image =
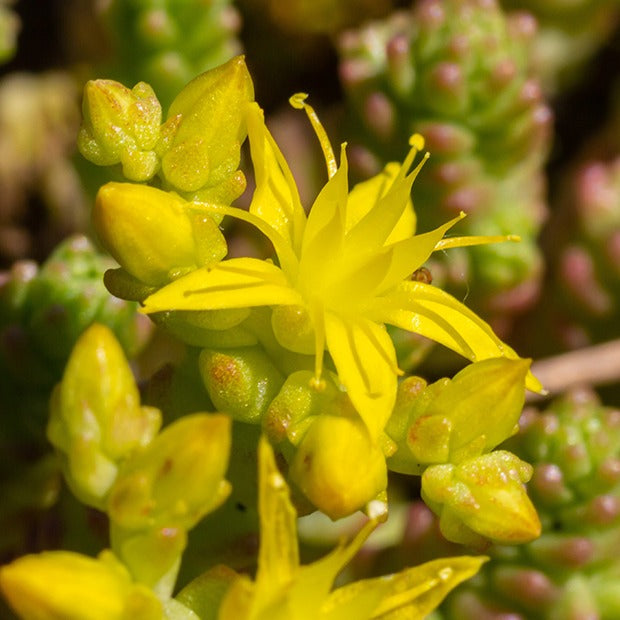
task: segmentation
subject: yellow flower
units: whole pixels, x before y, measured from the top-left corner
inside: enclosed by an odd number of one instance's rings
[[[218,620],[335,620],[343,618],[354,618],[361,620],[397,616],[421,620],[436,607],[450,590],[464,580],[475,574],[487,558],[465,556],[441,559],[404,570],[396,574],[360,581],[332,590],[334,580],[359,549],[377,525],[377,520],[370,520],[349,544],[341,544],[329,554],[309,565],[300,565],[298,550],[295,511],[290,501],[288,488],[276,465],[273,452],[267,440],[263,438],[259,445],[259,509],[261,532],[257,574],[254,581],[244,575],[224,575],[224,582],[231,583],[221,601],[218,612]],[[214,569],[207,577],[221,578],[221,569]],[[194,587],[191,583],[184,593],[189,595]]]
[[[501,356],[518,358],[515,352],[499,340],[488,324],[450,295],[431,285],[411,280],[409,276],[427,260],[432,252],[446,248],[507,240],[489,237],[442,238],[465,214],[430,232],[414,236],[410,202],[411,187],[422,163],[410,172],[416,154],[425,143],[417,133],[411,140],[412,148],[402,165],[389,164],[382,173],[348,191],[346,145],[342,146],[339,167],[325,132],[311,107],[304,103],[305,95],[294,95],[290,103],[307,111],[322,145],[330,177],[306,217],[289,167],[264,122],[262,111],[254,102],[248,106],[248,130],[257,183],[249,213],[237,208],[193,202],[195,209],[232,216],[250,222],[268,237],[274,246],[279,265],[253,258],[234,258],[189,273],[145,299],[145,313],[169,310],[197,310],[276,305],[273,316],[274,333],[282,345],[300,353],[315,353],[315,386],[320,390],[324,351],[328,349],[340,379],[374,440],[380,435],[394,406],[399,373],[394,346],[384,326],[390,324],[425,336],[456,351],[472,361]],[[542,386],[529,374],[527,387],[538,391]]]

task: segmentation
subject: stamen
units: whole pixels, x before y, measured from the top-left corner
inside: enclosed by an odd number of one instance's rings
[[[420,133],[415,133],[410,136],[409,141],[409,145],[415,148],[419,152],[424,148],[425,144],[425,139]]]
[[[331,178],[335,175],[338,167],[332,147],[326,132],[319,119],[314,109],[304,101],[309,96],[305,93],[297,93],[290,97],[289,102],[295,109],[303,109],[306,113],[319,140],[325,159],[328,172],[328,177]]]
[[[405,176],[408,172],[416,156],[424,147],[425,142],[422,135],[415,133],[409,139],[409,145],[412,147],[405,158],[401,167],[400,175]],[[427,152],[426,152],[423,160],[416,168],[413,172],[413,180],[415,178],[425,162],[431,155]]]

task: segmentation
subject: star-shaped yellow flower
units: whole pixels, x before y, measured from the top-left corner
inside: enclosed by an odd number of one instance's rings
[[[333,589],[333,584],[337,576],[351,560],[377,525],[380,519],[369,520],[353,539],[346,544],[340,544],[328,554],[310,564],[301,565],[299,557],[296,514],[289,497],[289,490],[275,463],[273,451],[266,439],[261,439],[259,446],[259,489],[260,545],[257,570],[254,582],[246,575],[226,575],[229,585],[218,609],[218,620],[338,620],[344,618],[354,618],[358,620],[375,620],[400,617],[421,620],[437,607],[450,590],[476,573],[488,558],[467,556],[443,558],[405,569],[397,573],[355,582]],[[221,572],[214,569],[209,575],[216,579]],[[186,594],[191,595],[191,583]]]
[[[268,237],[273,244],[279,264],[254,258],[234,258],[194,271],[157,291],[143,302],[146,313],[170,310],[197,310],[265,306],[274,306],[273,329],[281,344],[296,351],[315,354],[315,384],[319,390],[325,348],[329,351],[340,379],[373,438],[380,436],[394,405],[399,373],[394,346],[384,326],[390,324],[422,335],[449,347],[472,361],[501,356],[516,358],[516,353],[496,336],[488,324],[458,301],[438,288],[409,278],[436,250],[503,240],[507,238],[473,237],[443,239],[445,234],[464,214],[429,232],[415,236],[410,199],[411,186],[423,163],[410,172],[415,156],[425,143],[419,134],[411,138],[412,149],[402,165],[389,164],[382,173],[348,191],[347,153],[342,145],[339,167],[324,130],[311,107],[304,103],[305,95],[296,95],[290,99],[294,107],[306,109],[323,148],[330,177],[306,217],[291,171],[265,124],[262,111],[254,102],[248,107],[248,131],[257,184],[249,212],[236,208],[194,202],[194,208],[247,220]],[[529,374],[527,387],[539,391],[541,385]]]

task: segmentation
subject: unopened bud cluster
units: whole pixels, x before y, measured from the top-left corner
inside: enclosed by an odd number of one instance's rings
[[[507,616],[522,619],[534,617],[548,619],[587,617],[611,620],[620,614],[620,597],[616,586],[619,572],[618,547],[620,508],[620,411],[602,405],[596,394],[580,388],[555,401],[544,411],[526,410],[521,421],[521,432],[506,444],[517,454],[532,463],[534,471],[527,488],[542,521],[542,534],[539,539],[520,547],[497,547],[492,550],[493,561],[486,566],[476,581],[461,588],[450,598],[442,610],[446,619],[502,618]]]

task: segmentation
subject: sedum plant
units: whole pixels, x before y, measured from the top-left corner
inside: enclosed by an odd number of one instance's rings
[[[92,218],[99,240],[120,266],[106,271],[104,283],[116,297],[140,303],[141,311],[185,346],[185,362],[173,370],[175,391],[191,391],[198,408],[160,410],[142,398],[120,347],[107,328],[93,324],[79,340],[52,397],[47,431],[71,491],[85,504],[108,515],[110,548],[96,559],[60,551],[22,558],[2,569],[0,581],[7,600],[22,617],[165,618],[423,618],[452,587],[478,570],[481,558],[445,559],[379,579],[349,584],[331,591],[335,578],[388,511],[388,470],[421,477],[422,497],[439,516],[445,536],[483,550],[491,540],[509,544],[534,540],[540,533],[540,521],[524,489],[533,469],[512,453],[494,448],[515,433],[526,390],[543,391],[528,366],[481,318],[448,293],[414,276],[435,251],[519,240],[512,235],[446,236],[466,215],[461,213],[430,231],[419,233],[409,193],[428,156],[415,163],[425,139],[414,132],[403,164],[390,163],[378,174],[349,189],[346,144],[337,160],[323,126],[303,93],[290,97],[292,106],[306,113],[320,142],[329,178],[306,213],[287,162],[268,129],[242,56],[192,80],[172,102],[165,121],[153,89],[142,83],[132,89],[105,79],[86,84],[80,150],[95,164],[119,167],[128,181],[108,183],[99,190]],[[248,510],[240,499],[253,477],[255,453],[258,460],[258,516],[262,536],[254,580],[218,565],[213,555],[200,558],[200,574],[175,596],[175,586],[190,534],[208,514],[200,535],[208,538],[217,507]],[[429,384],[419,377],[404,377],[387,324],[442,343],[472,363],[455,376]],[[300,565],[296,539],[295,515],[319,509],[335,521],[363,509],[370,521],[351,542],[312,564]],[[220,226],[226,217],[248,224],[272,243],[272,257],[228,256],[228,244]],[[247,134],[256,185],[247,211],[232,204],[246,185],[239,152]],[[84,573],[84,584],[73,580],[51,597],[44,585],[51,580],[66,581],[73,569]],[[253,525],[230,520],[227,536],[244,535]],[[86,608],[84,590],[112,607]],[[224,480],[230,456],[230,481]]]
[[[417,133],[403,165],[389,164],[383,172],[349,191],[345,147],[338,165],[325,131],[303,95],[293,96],[291,103],[307,112],[324,151],[329,180],[306,215],[289,167],[266,126],[261,109],[251,100],[253,89],[241,57],[194,80],[172,105],[172,109],[198,91],[209,104],[195,103],[190,118],[206,149],[214,124],[234,120],[235,136],[248,132],[257,185],[248,211],[219,202],[208,189],[185,197],[159,187],[113,182],[100,188],[93,214],[98,236],[122,267],[106,274],[106,284],[115,295],[141,301],[144,311],[189,345],[202,347],[198,367],[212,403],[244,422],[291,426],[283,451],[290,466],[290,476],[305,495],[334,518],[349,514],[383,493],[387,482],[385,459],[395,448],[384,430],[395,404],[399,375],[394,346],[385,328],[386,322],[440,342],[473,361],[496,357],[518,359],[516,353],[495,335],[489,325],[441,289],[409,278],[435,251],[476,244],[505,241],[511,237],[443,237],[465,214],[461,214],[433,231],[418,235],[408,193],[425,160],[410,170],[424,140]],[[240,257],[225,259],[227,243],[216,225],[225,215],[249,223],[272,242],[276,260]],[[371,454],[364,492],[343,494],[352,474],[336,476],[337,467],[320,437],[332,435],[337,427],[336,435],[352,437],[352,454]],[[309,408],[288,414],[294,419],[282,420],[275,404],[282,390],[291,389],[291,382],[307,393]],[[112,135],[104,126],[94,132],[87,117],[85,127],[101,145]],[[537,381],[528,371],[520,381],[530,389],[541,389]],[[302,415],[303,410],[324,410],[326,415]],[[331,480],[335,493],[325,493],[325,480]],[[85,107],[101,105],[91,101],[87,85]],[[203,172],[199,167],[192,178],[201,179]],[[317,470],[300,466],[310,460]],[[227,149],[218,142],[214,149]],[[239,162],[232,153],[230,163]]]
[[[572,85],[583,71],[589,61],[612,36],[620,15],[616,0],[502,0],[501,4],[507,9],[531,12],[538,19],[539,31],[532,43],[532,61],[546,90],[554,94]]]

